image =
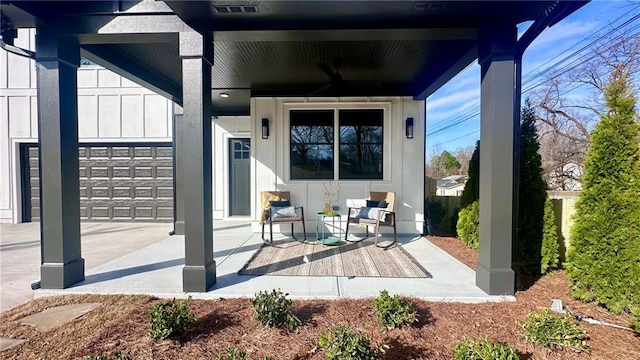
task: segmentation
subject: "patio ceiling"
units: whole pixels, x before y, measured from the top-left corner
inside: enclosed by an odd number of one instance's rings
[[[177,35],[173,33],[158,34],[146,33],[125,36],[97,34],[109,22],[119,16],[138,14],[176,15],[190,27],[200,32],[212,32],[214,40],[214,63],[212,73],[212,96],[215,115],[248,114],[250,96],[367,96],[400,95],[423,99],[476,59],[480,29],[498,24],[516,24],[538,18],[557,5],[551,1],[237,1],[214,1],[99,2],[2,2],[2,11],[18,26],[48,25],[74,37],[82,46],[84,56],[106,67],[158,91],[180,103],[182,95],[182,69]],[[333,62],[337,57],[342,62],[339,71],[343,81],[332,81],[327,71],[336,72]],[[563,2],[568,6],[563,16],[582,6],[585,2]],[[222,92],[230,94],[229,98],[220,98]]]

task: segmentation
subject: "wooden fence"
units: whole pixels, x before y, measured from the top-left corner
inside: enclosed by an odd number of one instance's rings
[[[575,204],[580,192],[576,191],[548,191],[548,195],[552,201],[556,219],[556,223],[558,230],[561,263],[566,260],[566,252],[569,246],[570,232],[573,222],[572,217],[575,211]],[[432,193],[426,192],[428,201],[434,201],[440,203],[445,211],[439,230],[447,231],[453,227],[451,221],[455,212],[460,209],[460,197],[456,196],[436,196],[435,191]]]

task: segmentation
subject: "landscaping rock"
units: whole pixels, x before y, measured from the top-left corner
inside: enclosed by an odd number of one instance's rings
[[[84,304],[74,304],[56,307],[48,309],[36,314],[25,317],[19,320],[19,323],[33,326],[37,329],[44,332],[57,328],[101,306],[101,303],[88,303]]]
[[[0,352],[8,349],[21,344],[29,340],[26,339],[21,339],[19,338],[17,339],[0,337]]]

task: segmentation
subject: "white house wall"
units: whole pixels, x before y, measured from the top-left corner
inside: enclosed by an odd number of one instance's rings
[[[251,138],[251,124],[250,117],[246,116],[222,116],[213,120],[213,166],[213,219],[223,219],[229,217],[229,178],[229,139],[234,138]]]
[[[81,66],[78,70],[78,121],[79,141],[87,143],[96,142],[128,142],[132,143],[151,142],[171,142],[172,132],[173,102],[114,73],[95,65]],[[0,50],[0,222],[19,222],[21,213],[20,204],[20,178],[19,143],[36,143],[38,135],[37,120],[36,83],[35,62]],[[35,46],[35,29],[20,29],[14,46],[34,50]]]
[[[383,108],[385,112],[383,134],[383,180],[348,180],[330,181],[334,187],[339,183],[344,187],[339,198],[343,216],[346,212],[347,199],[363,199],[368,197],[370,191],[392,191],[396,193],[396,207],[398,232],[413,234],[422,232],[424,216],[424,131],[424,101],[415,101],[411,98],[397,97],[387,97],[375,98],[362,97],[358,98],[252,98],[251,103],[252,151],[252,214],[254,231],[259,231],[258,216],[260,212],[260,191],[290,191],[294,204],[304,206],[308,235],[315,231],[315,214],[321,211],[325,200],[323,185],[329,185],[329,181],[315,180],[289,180],[289,121],[288,112],[292,109],[342,109]],[[414,139],[407,139],[405,135],[405,120],[408,116],[414,119]],[[261,126],[263,117],[269,119],[270,134],[268,139],[261,139]]]

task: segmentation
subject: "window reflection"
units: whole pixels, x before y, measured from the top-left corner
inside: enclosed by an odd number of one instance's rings
[[[334,141],[333,110],[294,111],[290,111],[291,135],[291,154],[290,158],[291,174],[291,179],[333,179],[334,175],[333,168],[333,145]]]
[[[373,110],[340,110],[339,115],[340,137],[340,158],[339,175],[340,179],[382,179],[383,133],[383,112],[380,108]]]

